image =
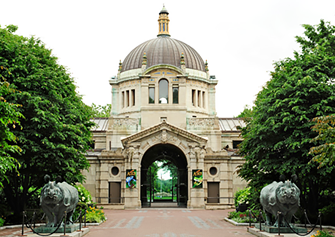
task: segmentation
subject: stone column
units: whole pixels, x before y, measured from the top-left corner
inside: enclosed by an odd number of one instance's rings
[[[189,154],[190,154],[189,158],[190,162],[189,175],[190,184],[189,188],[190,192],[190,200],[189,198],[191,208],[203,208],[205,207],[204,200],[205,195],[204,190],[204,186],[201,188],[192,188],[193,180],[192,174],[192,170],[199,170],[203,172],[204,172],[204,161],[205,151],[203,147],[200,147],[200,145],[195,143],[190,143],[189,146],[190,150]]]
[[[126,169],[135,169],[137,173],[136,176],[136,188],[126,188],[125,191],[125,197],[124,195],[125,201],[125,207],[130,208],[138,208],[140,204],[140,181],[139,183],[141,173],[140,171],[140,167],[139,160],[140,154],[139,150],[140,144],[134,143],[129,143],[125,148],[124,157],[125,155],[125,163]],[[127,175],[125,172],[125,180]]]
[[[111,90],[111,97],[112,109],[111,114],[117,114],[120,109],[119,106],[120,104],[118,102],[119,95],[119,91],[118,87],[116,88],[117,87],[112,87]]]
[[[216,108],[215,99],[215,92],[216,94],[215,86],[211,86],[210,88],[209,86],[209,90],[208,103],[209,101],[208,107],[209,105],[208,110],[210,115],[216,115],[216,110],[215,106]]]
[[[157,85],[159,85],[157,81],[155,84],[155,104],[159,104],[159,86]]]

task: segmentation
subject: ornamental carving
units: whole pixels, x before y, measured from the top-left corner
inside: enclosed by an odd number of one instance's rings
[[[112,122],[110,128],[112,130],[116,129],[117,130],[122,129],[126,129],[126,130],[130,129],[133,130],[137,130],[138,128],[138,126],[139,120],[135,118],[115,118],[110,121]]]
[[[192,130],[197,130],[201,129],[212,130],[216,129],[217,125],[218,125],[216,120],[218,120],[215,118],[188,118],[188,120],[187,129]]]
[[[189,118],[188,121],[190,126],[204,127],[211,126],[215,126],[215,119],[213,118]]]
[[[162,132],[162,138],[161,138],[163,143],[166,143],[167,139],[167,131],[164,129]]]
[[[157,133],[158,132],[160,132],[159,135],[156,135],[154,139],[156,139],[161,140],[162,138],[161,130],[166,130],[167,134],[171,133],[172,134],[178,134],[179,139],[187,139],[185,140],[196,142],[201,144],[204,145],[207,143],[207,139],[201,137],[193,133],[191,133],[183,129],[181,129],[175,126],[168,123],[164,120],[163,122],[159,124],[146,129],[140,132],[134,134],[123,139],[122,140],[123,145],[126,146],[127,143],[134,141],[138,141],[144,138]]]

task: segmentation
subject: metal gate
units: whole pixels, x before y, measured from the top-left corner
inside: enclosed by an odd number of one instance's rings
[[[160,202],[157,199],[155,202],[155,191],[153,181],[152,173],[150,171],[149,173],[151,167],[147,169],[142,168],[141,173],[141,199],[142,207],[152,207],[152,203],[156,202]],[[178,208],[179,207],[186,207],[187,205],[188,196],[187,185],[187,169],[178,169],[178,173],[177,180],[176,184],[172,185],[172,202],[174,201],[174,197],[175,195],[177,200],[176,200]]]

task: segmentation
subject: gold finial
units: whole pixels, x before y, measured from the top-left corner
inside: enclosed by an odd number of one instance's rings
[[[146,52],[144,52],[142,60],[142,65],[147,65],[147,59]]]
[[[169,14],[165,7],[164,3],[163,5],[163,9],[160,11],[159,16],[158,23],[159,21],[159,31],[158,36],[170,36],[169,31],[169,21],[170,21],[168,16]]]
[[[185,65],[185,61],[184,54],[182,51],[181,56],[180,61],[181,59],[180,63],[181,65]]]
[[[208,67],[208,63],[206,59],[205,66],[205,71],[208,72],[209,71]]]
[[[117,71],[121,72],[122,68],[122,63],[120,59],[119,66],[119,70]]]

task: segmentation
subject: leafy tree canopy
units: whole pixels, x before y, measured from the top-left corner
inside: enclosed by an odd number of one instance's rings
[[[92,113],[92,117],[97,118],[102,118],[107,117],[107,119],[110,115],[111,111],[111,104],[108,104],[104,106],[100,105],[95,105],[93,102],[91,106]]]
[[[244,120],[247,124],[253,116],[253,109],[251,108],[247,105],[245,105],[244,110],[236,117],[239,118],[245,119]]]
[[[29,198],[38,188],[44,185],[43,176],[49,173],[54,178],[60,175],[69,183],[81,182],[85,179],[81,173],[81,169],[86,169],[90,166],[84,155],[89,146],[91,138],[90,128],[94,125],[90,121],[91,112],[89,107],[84,104],[81,98],[75,91],[76,87],[73,80],[65,68],[57,63],[57,60],[39,39],[34,37],[28,38],[13,34],[18,27],[9,26],[0,29],[0,67],[9,70],[0,70],[1,76],[5,77],[15,91],[6,96],[7,103],[23,105],[16,109],[25,117],[20,119],[22,129],[18,126],[12,129],[12,133],[17,137],[17,144],[22,150],[20,154],[14,153],[10,154],[21,164],[19,170],[20,176],[15,172],[6,172],[8,181],[4,182],[4,190],[7,202],[17,214],[23,209]]]
[[[305,36],[296,38],[301,47],[301,52],[294,52],[294,58],[288,58],[274,63],[275,69],[271,74],[271,78],[257,96],[252,114],[253,118],[242,131],[243,141],[240,146],[240,153],[245,156],[245,163],[240,171],[240,176],[249,182],[252,187],[259,192],[263,185],[278,179],[280,174],[286,174],[286,178],[295,173],[299,176],[298,185],[301,189],[302,205],[316,212],[322,198],[319,194],[322,190],[329,189],[335,190],[334,182],[330,180],[334,178],[334,166],[327,166],[317,169],[318,164],[314,162],[309,163],[312,157],[309,153],[311,146],[318,145],[318,141],[309,142],[318,134],[310,129],[315,123],[312,118],[335,113],[335,86],[333,82],[335,75],[335,27],[321,20],[320,24],[316,26],[304,25],[305,31]]]
[[[322,144],[318,146],[311,148],[309,153],[315,155],[311,162],[315,162],[319,163],[319,168],[320,168],[326,165],[332,165],[335,160],[335,115],[328,115],[330,116],[317,117],[312,120],[317,123],[311,129],[319,134],[310,142],[320,141]]]
[[[241,118],[248,117],[252,117],[252,108],[249,107],[251,106],[245,105],[244,110],[236,117]]]
[[[9,74],[8,70],[2,66],[0,66],[0,70],[5,72],[1,73],[0,84],[0,186],[3,186],[2,182],[6,177],[6,172],[10,170],[16,169],[18,164],[15,158],[13,158],[11,154],[21,151],[20,147],[16,145],[11,143],[15,142],[17,138],[15,136],[11,130],[16,128],[16,126],[20,126],[19,118],[23,118],[22,114],[17,111],[17,107],[21,105],[9,103],[6,99],[10,94],[15,92],[2,74]]]

